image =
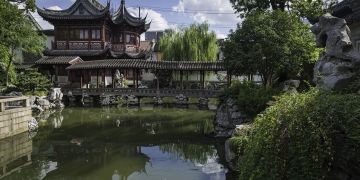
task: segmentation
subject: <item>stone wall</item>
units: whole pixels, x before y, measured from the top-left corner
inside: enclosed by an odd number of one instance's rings
[[[15,135],[24,132],[28,131],[28,121],[31,120],[32,114],[32,113],[28,100],[28,98],[9,98],[7,99],[0,99],[0,108],[1,106],[0,113],[0,139]],[[17,107],[16,103],[19,101],[26,101],[19,105]],[[7,103],[11,103],[13,102],[16,104],[12,104],[8,105]],[[9,100],[14,100],[12,101]]]

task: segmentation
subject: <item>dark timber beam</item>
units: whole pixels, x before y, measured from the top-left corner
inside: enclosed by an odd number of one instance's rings
[[[80,80],[80,87],[82,90],[83,84],[83,71],[81,69],[80,73],[81,71]]]
[[[99,88],[99,70],[97,68],[96,72],[97,76],[97,86],[95,87]]]
[[[106,74],[106,69],[103,69],[102,72],[102,79],[104,86],[103,88],[106,88],[105,78]]]
[[[183,71],[180,71],[180,76],[181,90],[185,89],[184,88],[183,77]]]

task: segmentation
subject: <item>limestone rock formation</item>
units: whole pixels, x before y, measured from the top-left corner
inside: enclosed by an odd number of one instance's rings
[[[188,99],[189,101],[188,97],[184,96],[186,95],[180,94],[175,97],[176,101],[176,104],[179,105],[187,105],[188,103]]]
[[[157,105],[162,105],[164,102],[162,97],[158,96],[157,97],[153,97],[154,104]]]
[[[243,123],[243,119],[239,109],[234,100],[232,99],[228,99],[225,103],[221,104],[217,110],[214,121],[215,136],[218,137],[231,137],[235,131],[236,125],[241,124]]]
[[[116,104],[116,96],[108,94],[103,93],[100,97],[100,104],[103,106],[107,106]]]
[[[61,88],[51,88],[48,98],[48,100],[52,103],[52,107],[57,108],[64,108],[64,105],[62,101],[63,99],[63,94],[61,90]]]
[[[91,106],[94,104],[94,98],[88,94],[87,93],[83,93],[81,99],[81,101],[82,105],[86,107]]]
[[[321,88],[327,90],[340,90],[345,88],[353,79],[360,64],[360,56],[353,48],[350,38],[350,30],[346,23],[347,22],[343,19],[335,17],[329,14],[321,16],[318,23],[314,25],[311,29],[316,36],[316,40],[317,46],[321,47],[325,47],[325,51],[320,58],[320,59],[316,64],[314,68],[314,82]]]
[[[39,126],[38,123],[35,118],[31,118],[28,122],[28,127],[30,132],[35,131],[37,130]]]
[[[209,99],[210,98],[206,98],[200,97],[198,101],[199,101],[199,108],[202,109],[208,109]]]

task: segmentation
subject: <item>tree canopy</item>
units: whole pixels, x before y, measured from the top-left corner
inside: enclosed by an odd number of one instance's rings
[[[40,54],[45,46],[44,42],[44,36],[40,35],[35,28],[32,23],[23,10],[19,10],[16,4],[12,4],[8,1],[0,1],[0,44],[1,48],[0,49],[2,56],[0,57],[0,61],[5,69],[2,70],[6,72],[6,85],[10,84],[9,83],[9,74],[13,65],[13,62],[15,54],[15,50],[22,50],[23,52],[27,52],[35,54]]]
[[[36,6],[35,4],[35,0],[7,0],[10,2],[14,3],[23,4],[25,5],[25,9],[28,10],[34,11]]]
[[[165,34],[160,40],[160,48],[163,54],[163,59],[171,61],[215,61],[217,57],[218,48],[217,43],[216,34],[209,31],[209,25],[205,23],[201,24],[192,24],[189,28],[184,28],[179,31],[170,30],[165,32]]]
[[[260,74],[266,87],[271,87],[278,78],[281,73],[295,74],[296,75],[300,73],[304,63],[316,60],[318,56],[313,38],[308,26],[303,23],[295,14],[284,11],[276,10],[274,11],[254,12],[246,17],[241,26],[238,26],[237,30],[230,33],[228,40],[224,42],[224,47],[223,47],[225,66],[232,74],[239,75],[243,75]]]
[[[45,94],[52,85],[48,78],[44,75],[37,71],[37,69],[27,69],[25,72],[25,73],[19,75],[19,80],[17,84],[16,84],[19,89],[23,92],[27,94]]]
[[[315,22],[318,17],[323,14],[331,7],[339,1],[337,0],[230,0],[235,10],[243,17],[250,13],[254,11],[266,11],[270,9],[275,10],[280,10],[284,11],[286,10],[291,11],[302,17],[308,18],[310,22]]]

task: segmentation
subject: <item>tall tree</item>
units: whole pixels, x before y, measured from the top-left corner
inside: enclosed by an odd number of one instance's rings
[[[4,56],[0,58],[5,67],[6,77],[6,86],[10,85],[9,84],[9,75],[14,61],[16,50],[23,50],[21,51],[37,54],[41,53],[45,45],[44,42],[44,37],[37,32],[33,26],[31,22],[26,16],[24,10],[19,10],[16,4],[12,4],[8,1],[0,0],[0,45],[2,48],[0,50],[7,52],[1,54],[9,53],[9,59],[7,60]]]
[[[192,24],[190,27],[182,29],[179,31],[175,31],[173,30],[167,31],[160,41],[160,48],[163,54],[163,58],[167,60],[174,61],[215,61],[217,57],[218,48],[217,43],[216,34],[209,31],[209,25],[205,23],[200,24]]]
[[[254,11],[266,11],[270,9],[275,10],[280,10],[284,11],[286,10],[291,11],[302,17],[308,18],[310,22],[315,22],[319,16],[323,14],[331,7],[336,4],[340,0],[230,0],[235,10],[243,17],[250,13]]]
[[[260,74],[266,87],[272,87],[281,73],[295,74],[296,75],[300,73],[305,62],[314,61],[317,59],[317,53],[312,35],[309,30],[309,27],[303,23],[296,15],[285,11],[275,10],[274,11],[254,12],[248,15],[242,24],[236,31],[230,33],[228,40],[224,42],[224,46],[223,50],[225,59],[224,59],[226,68],[233,74],[239,75]]]

